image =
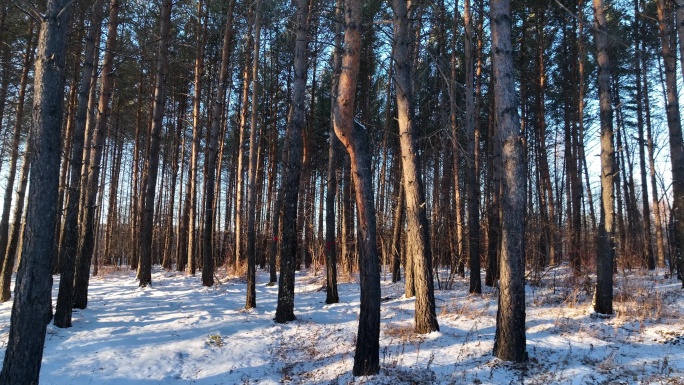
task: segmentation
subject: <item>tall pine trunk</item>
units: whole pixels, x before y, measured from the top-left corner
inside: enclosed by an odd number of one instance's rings
[[[152,246],[154,210],[160,150],[160,140],[162,125],[162,121],[166,99],[166,78],[168,74],[168,46],[170,31],[172,4],[172,0],[164,0],[162,4],[161,15],[159,49],[155,79],[155,88],[153,106],[152,123],[148,148],[148,156],[146,160],[147,182],[144,186],[144,200],[141,208],[141,229],[139,249],[139,286],[144,287],[152,283],[151,273],[152,259]]]
[[[394,55],[398,118],[406,210],[407,230],[407,252],[413,255],[413,264],[415,277],[414,284],[416,289],[415,312],[415,330],[419,333],[427,333],[439,330],[435,312],[434,285],[432,270],[432,256],[426,210],[426,201],[419,157],[417,153],[415,120],[413,112],[412,58],[410,53],[414,45],[411,41],[409,14],[406,0],[393,0],[394,16]]]
[[[614,240],[614,173],[615,160],[613,138],[613,115],[610,86],[610,65],[608,53],[608,36],[606,30],[606,20],[603,0],[593,0],[595,37],[597,51],[599,104],[600,108],[601,138],[601,211],[597,243],[597,282],[594,301],[594,309],[597,313],[606,314],[612,314],[613,280],[613,267],[615,255]]]
[[[345,0],[345,19],[344,52],[339,80],[339,90],[333,109],[333,122],[336,134],[349,154],[356,196],[356,202],[359,215],[360,238],[359,242],[361,299],[358,331],[353,370],[355,376],[378,374],[379,368],[380,297],[379,261],[376,236],[376,225],[370,155],[368,145],[368,134],[365,128],[354,121],[355,111],[355,98],[360,59],[362,19],[360,0]]]
[[[76,260],[76,265],[74,278],[73,307],[83,309],[87,306],[88,294],[89,274],[91,263],[95,249],[95,234],[98,220],[97,211],[97,198],[100,180],[100,172],[109,116],[111,111],[110,102],[113,90],[114,72],[114,55],[116,51],[118,24],[119,0],[111,0],[109,16],[106,50],[103,61],[101,88],[97,111],[97,122],[90,151],[91,155],[87,181],[85,188],[85,198],[83,210],[83,220],[81,224],[81,240]],[[64,305],[69,306],[70,302],[65,300]]]
[[[282,190],[281,214],[282,234],[280,242],[280,276],[278,290],[278,301],[276,310],[275,321],[279,323],[284,323],[295,319],[294,308],[295,262],[297,252],[297,242],[296,231],[297,211],[303,148],[302,131],[305,124],[305,96],[307,77],[307,68],[309,33],[308,16],[310,11],[308,0],[298,0],[295,17],[296,33],[294,72],[294,81],[292,93],[292,102],[288,117],[286,137],[285,166]]]
[[[503,170],[502,189],[502,221],[500,271],[500,289],[494,346],[494,355],[503,360],[521,362],[526,358],[525,321],[525,268],[523,239],[525,226],[524,215],[526,197],[525,180],[525,169],[523,153],[523,138],[517,110],[513,69],[513,55],[511,41],[511,23],[510,0],[492,0],[490,4],[490,20],[492,32],[494,90],[495,100],[495,114],[498,127],[498,134],[495,140],[501,143],[501,149]]]
[[[60,142],[64,99],[66,35],[70,13],[70,2],[63,0],[48,0],[41,24],[34,76],[33,123],[31,129],[30,156],[33,164],[31,177],[25,234],[21,261],[16,281],[15,299],[12,308],[8,342],[0,375],[0,384],[38,384],[44,345],[46,328],[52,316],[51,301],[52,278],[51,266],[57,209],[60,157]]]

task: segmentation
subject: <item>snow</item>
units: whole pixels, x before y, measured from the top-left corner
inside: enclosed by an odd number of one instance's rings
[[[244,311],[246,284],[242,278],[224,277],[212,288],[201,287],[200,277],[155,269],[152,287],[139,288],[133,271],[114,271],[91,279],[89,304],[86,310],[74,310],[73,328],[61,329],[48,325],[40,384],[152,385],[161,384],[519,384],[684,384],[684,296],[677,280],[660,278],[665,272],[637,272],[616,277],[615,317],[605,318],[591,311],[591,279],[572,283],[566,266],[547,271],[538,286],[527,286],[527,349],[530,360],[524,364],[505,363],[492,356],[497,300],[496,292],[488,287],[483,295],[469,295],[467,282],[457,278],[453,289],[435,291],[440,331],[421,336],[413,333],[413,300],[403,298],[403,284],[382,280],[381,372],[378,376],[354,378],[351,374],[359,309],[359,289],[356,277],[341,277],[339,304],[325,305],[324,275],[320,268],[296,273],[296,320],[287,324],[273,323],[278,286],[267,286],[268,274],[258,272],[257,309]],[[7,345],[11,303],[0,304],[0,344]],[[55,302],[59,280],[56,276],[53,295]]]

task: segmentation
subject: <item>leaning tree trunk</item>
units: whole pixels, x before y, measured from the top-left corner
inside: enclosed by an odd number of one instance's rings
[[[370,155],[368,147],[368,134],[363,126],[355,123],[354,118],[355,95],[360,62],[362,18],[360,0],[345,0],[345,17],[344,54],[342,60],[342,70],[339,76],[339,90],[333,109],[333,122],[336,134],[346,149],[351,159],[351,166],[355,189],[361,237],[359,241],[360,245],[360,270],[361,300],[356,349],[354,358],[353,375],[357,376],[378,374],[379,370],[380,295],[380,285],[379,262],[376,234],[376,225]]]
[[[294,73],[294,83],[292,93],[292,102],[289,114],[286,133],[287,143],[286,159],[284,159],[285,173],[283,180],[281,210],[282,233],[280,243],[281,250],[280,265],[280,274],[275,322],[284,323],[295,319],[294,308],[295,260],[297,252],[297,245],[296,228],[298,197],[303,149],[302,130],[305,124],[305,96],[307,77],[307,66],[309,37],[308,26],[309,4],[308,0],[298,0],[295,18],[297,27],[296,34]]]
[[[52,316],[51,301],[52,278],[51,266],[56,223],[60,161],[60,144],[64,93],[66,37],[70,12],[70,2],[63,0],[48,0],[41,24],[34,76],[33,120],[30,145],[32,168],[26,224],[21,261],[16,281],[15,298],[12,309],[8,342],[0,375],[0,385],[38,384],[44,345],[46,328]]]
[[[675,226],[675,243],[681,247],[684,243],[684,166],[684,149],[682,135],[681,118],[679,108],[676,71],[676,54],[674,50],[676,43],[672,38],[666,7],[665,0],[658,0],[657,4],[660,34],[662,46],[662,54],[665,66],[666,104],[666,110],[670,141],[670,147],[672,170],[673,212],[673,218]],[[684,258],[679,257],[679,272],[684,271]],[[684,278],[682,284],[684,288]]]
[[[512,57],[510,0],[492,0],[490,4],[490,18],[492,34],[495,111],[499,134],[495,140],[501,142],[503,171],[502,188],[502,222],[500,268],[500,290],[494,346],[494,355],[503,360],[521,362],[526,358],[525,319],[525,289],[524,276],[525,272],[524,249],[524,214],[526,197],[525,180],[525,169],[523,153],[523,138],[517,111]]]
[[[598,68],[598,82],[600,110],[601,134],[601,199],[602,203],[597,243],[597,282],[594,303],[594,309],[597,313],[612,314],[613,280],[613,265],[615,256],[614,239],[614,185],[613,181],[615,164],[613,138],[613,114],[610,87],[610,65],[608,53],[608,36],[606,30],[606,23],[603,0],[594,0],[594,21]]]
[[[426,203],[420,165],[415,140],[416,131],[414,127],[412,77],[412,58],[410,54],[412,46],[409,19],[409,13],[406,0],[393,0],[393,6],[395,15],[394,26],[394,47],[395,79],[397,99],[398,118],[405,198],[406,202],[407,239],[406,251],[413,256],[414,278],[414,283],[416,291],[415,310],[415,332],[420,333],[428,333],[439,330],[435,310],[434,283],[432,273],[432,256],[426,210]]]
[[[139,286],[144,287],[151,284],[152,247],[153,229],[154,209],[160,150],[160,139],[166,94],[166,80],[168,69],[168,46],[170,31],[170,20],[172,5],[172,0],[164,0],[162,4],[161,15],[159,49],[157,60],[153,109],[153,117],[148,151],[147,168],[147,181],[144,193],[144,203],[141,208],[141,229],[139,251]]]

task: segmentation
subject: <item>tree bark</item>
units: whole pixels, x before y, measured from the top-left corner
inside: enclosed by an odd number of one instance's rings
[[[17,168],[17,162],[19,155],[19,147],[24,119],[23,120],[26,91],[29,77],[29,71],[32,66],[34,53],[33,38],[33,20],[29,20],[29,30],[20,80],[19,91],[17,98],[17,103],[15,123],[13,132],[7,183],[5,187],[4,201],[0,223],[0,252],[4,253],[3,258],[1,261],[2,265],[7,264],[7,259],[11,257],[3,252],[7,250],[9,234],[9,220]],[[10,299],[10,294],[8,290],[4,295],[0,295],[0,301],[4,302]]]
[[[154,208],[159,161],[160,145],[160,137],[162,126],[162,120],[166,98],[166,78],[168,74],[168,46],[170,30],[172,5],[172,0],[163,0],[161,14],[159,49],[155,79],[155,89],[153,105],[152,126],[150,132],[147,163],[147,182],[145,186],[143,207],[141,207],[141,229],[139,251],[139,286],[144,287],[152,283],[151,273],[152,259],[152,247]]]
[[[613,138],[613,115],[610,86],[610,65],[608,53],[608,39],[603,0],[593,0],[594,12],[594,22],[598,69],[598,82],[600,110],[601,134],[601,212],[597,243],[597,282],[594,303],[594,309],[597,313],[612,314],[613,280],[613,265],[615,256],[614,245],[614,185],[613,180],[615,173],[614,169],[615,165]]]
[[[502,360],[520,362],[526,359],[525,320],[525,285],[524,280],[525,268],[523,240],[524,236],[525,184],[525,170],[523,154],[523,138],[517,111],[512,58],[510,0],[492,0],[490,4],[490,19],[492,34],[493,69],[495,104],[495,111],[499,134],[495,140],[502,142],[503,185],[502,204],[502,232],[500,266],[500,290],[494,346],[494,355]]]
[[[673,50],[677,43],[673,41],[669,24],[667,20],[668,16],[666,8],[665,0],[657,0],[657,6],[662,52],[665,66],[666,104],[666,110],[670,142],[670,150],[672,169],[673,216],[675,231],[675,242],[679,245],[684,245],[684,151],[678,94],[676,72],[676,54]],[[679,272],[684,271],[684,258],[679,258]],[[684,289],[684,279],[682,279],[682,286]]]
[[[279,323],[284,323],[295,319],[294,308],[295,260],[297,253],[297,240],[296,233],[297,211],[303,148],[302,131],[305,124],[305,96],[307,77],[307,66],[309,35],[308,17],[310,10],[308,0],[298,0],[295,17],[296,28],[296,39],[294,57],[294,81],[292,93],[292,101],[287,123],[286,142],[287,152],[284,160],[285,170],[282,189],[281,216],[282,227],[280,269],[280,275],[278,291],[278,301],[276,310],[275,321]]]
[[[118,23],[118,14],[120,6],[119,0],[111,0],[109,15],[109,21],[106,46],[106,50],[103,61],[101,88],[97,111],[97,122],[92,143],[89,169],[85,193],[85,203],[81,232],[79,250],[76,259],[76,266],[73,285],[73,307],[83,309],[87,306],[88,288],[91,262],[95,251],[95,231],[98,219],[96,215],[98,206],[97,201],[100,179],[100,172],[105,139],[107,135],[107,125],[111,109],[110,104],[113,89],[114,67],[114,57],[116,50]],[[68,289],[65,288],[66,297],[63,303],[65,307],[70,305]]]
[[[360,265],[361,301],[357,342],[354,360],[353,375],[357,376],[378,374],[379,370],[380,295],[380,286],[379,263],[376,235],[376,224],[370,156],[366,128],[354,122],[354,109],[361,48],[361,31],[362,25],[361,4],[360,0],[345,0],[345,19],[344,52],[339,80],[339,94],[334,96],[336,100],[333,110],[333,122],[336,134],[349,154],[356,195],[356,202],[359,214],[360,240]]]
[[[224,30],[220,69],[219,74],[218,87],[212,111],[212,122],[207,152],[208,159],[207,164],[207,172],[205,184],[207,202],[213,202],[215,198],[215,185],[217,161],[217,152],[219,136],[221,129],[221,117],[225,109],[225,100],[229,82],[228,75],[230,67],[230,56],[232,51],[234,30],[233,25],[233,13],[235,5],[235,0],[231,0],[228,5],[226,20]],[[213,262],[213,246],[214,212],[212,204],[206,204],[204,216],[203,253],[202,281],[204,286],[212,286],[214,269]]]
[[[19,188],[17,192],[17,200],[14,209],[14,220],[12,226],[8,245],[5,253],[0,286],[0,301],[4,302],[10,299],[11,295],[10,284],[11,286],[11,278],[17,257],[17,249],[23,232],[22,219],[23,214],[26,191],[30,169],[30,157],[29,144],[30,138],[27,138],[27,144],[25,152],[23,156],[23,161],[20,176]]]
[[[41,24],[35,68],[33,114],[30,148],[33,167],[30,186],[25,239],[23,243],[22,257],[16,281],[15,298],[12,308],[8,343],[0,376],[0,384],[13,385],[38,384],[45,337],[46,328],[52,316],[51,301],[52,280],[51,269],[57,207],[60,160],[60,136],[63,114],[65,68],[66,34],[69,26],[70,4],[67,0],[48,0]]]
[[[410,53],[414,45],[411,41],[409,18],[409,11],[406,0],[393,0],[394,16],[394,47],[395,79],[397,100],[398,118],[406,210],[407,230],[407,252],[413,255],[416,294],[415,307],[415,331],[422,334],[440,330],[435,313],[434,284],[432,273],[432,255],[426,209],[426,202],[420,163],[415,142],[416,130],[414,126],[413,106],[412,65],[413,61]]]

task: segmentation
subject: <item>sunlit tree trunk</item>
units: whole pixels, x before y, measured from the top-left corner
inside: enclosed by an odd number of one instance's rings
[[[662,52],[665,66],[666,110],[669,133],[670,150],[672,170],[673,216],[675,231],[675,243],[681,247],[684,243],[684,152],[678,94],[676,72],[676,54],[674,50],[676,44],[671,33],[666,4],[666,0],[657,0],[657,6]],[[679,272],[684,271],[684,258],[679,257]],[[684,288],[684,278],[682,284]]]
[[[282,236],[280,240],[280,276],[278,290],[278,301],[276,310],[275,321],[279,323],[284,323],[295,319],[294,308],[295,260],[297,253],[297,211],[303,149],[302,131],[305,125],[305,94],[307,78],[307,66],[309,35],[308,17],[310,9],[308,0],[298,0],[295,17],[296,33],[294,72],[294,80],[292,94],[292,101],[287,122],[286,145],[287,149],[284,161],[285,171],[282,188],[282,203],[281,208]]]
[[[503,181],[502,186],[502,230],[500,268],[500,289],[494,346],[494,355],[502,360],[520,362],[526,359],[525,320],[525,268],[523,238],[524,234],[524,214],[526,197],[525,180],[525,169],[523,153],[523,139],[516,104],[515,84],[513,73],[513,55],[511,41],[511,16],[509,0],[491,0],[490,5],[490,19],[492,34],[493,68],[496,121],[498,125],[498,134],[495,140],[500,141],[502,146]]]
[[[378,374],[379,368],[380,297],[380,285],[379,262],[376,235],[376,225],[370,155],[368,145],[368,136],[365,128],[354,121],[355,96],[360,62],[362,18],[360,0],[345,0],[345,18],[344,53],[342,60],[342,70],[339,76],[339,91],[333,107],[333,122],[336,134],[349,154],[351,161],[351,170],[353,176],[361,237],[359,241],[360,257],[360,279],[361,293],[359,323],[353,370],[355,376]]]

